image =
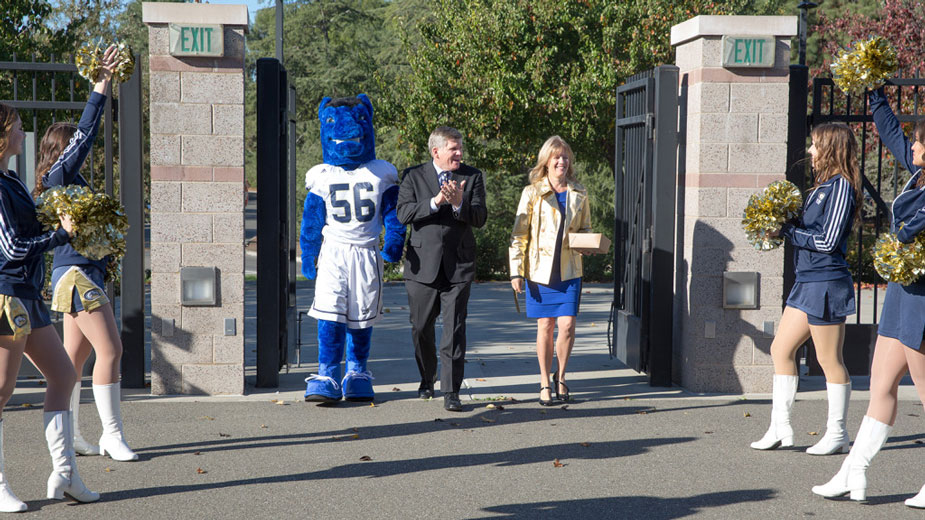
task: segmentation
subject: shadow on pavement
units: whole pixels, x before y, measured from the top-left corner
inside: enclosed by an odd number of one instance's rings
[[[639,455],[657,446],[695,441],[694,437],[676,437],[672,438],[642,439],[594,443],[584,447],[574,442],[552,445],[531,447],[495,453],[468,454],[428,457],[416,459],[360,462],[342,465],[319,471],[191,485],[161,486],[106,493],[107,502],[228,487],[286,482],[365,477],[370,478],[386,477],[425,471],[488,465],[498,467],[523,465],[549,461],[550,458],[575,459],[606,459]]]
[[[757,502],[772,499],[777,495],[773,489],[754,489],[718,492],[679,498],[664,498],[648,496],[620,496],[604,498],[513,504],[484,508],[483,511],[500,514],[489,518],[521,519],[566,518],[575,518],[579,517],[592,518],[644,518],[648,520],[667,520],[687,517],[711,508],[746,502]]]

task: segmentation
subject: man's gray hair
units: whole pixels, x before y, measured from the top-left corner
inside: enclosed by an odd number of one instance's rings
[[[447,126],[439,126],[429,135],[428,146],[429,152],[435,148],[442,149],[445,145],[447,140],[457,141],[461,146],[463,143],[463,137],[461,133],[454,128]]]

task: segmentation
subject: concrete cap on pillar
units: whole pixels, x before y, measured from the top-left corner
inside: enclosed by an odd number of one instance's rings
[[[250,22],[247,6],[243,4],[237,5],[203,4],[163,2],[142,2],[142,14],[143,22],[147,24],[165,24],[170,23],[235,25],[245,27],[245,33]]]
[[[671,45],[676,46],[699,37],[731,35],[747,36],[770,35],[782,37],[797,35],[798,17],[794,16],[729,16],[701,15],[690,19],[671,28]]]

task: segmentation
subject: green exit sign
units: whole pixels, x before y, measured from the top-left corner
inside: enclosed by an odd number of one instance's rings
[[[170,55],[177,56],[223,57],[223,30],[222,25],[192,24],[176,24],[170,23],[169,32]]]
[[[723,67],[730,68],[742,67],[757,68],[773,68],[775,61],[775,38],[771,36],[735,36],[725,35],[723,39]]]

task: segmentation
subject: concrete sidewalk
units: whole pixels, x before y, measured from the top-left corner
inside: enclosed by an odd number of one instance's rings
[[[351,402],[329,408],[302,401],[303,380],[311,371],[316,351],[310,340],[303,350],[303,366],[282,375],[279,392],[250,388],[244,397],[156,397],[129,391],[123,406],[128,440],[142,458],[136,463],[120,463],[94,456],[77,459],[84,482],[104,495],[99,504],[73,505],[43,499],[50,463],[42,434],[41,387],[37,379],[23,380],[4,416],[6,473],[14,491],[30,505],[26,517],[63,518],[526,518],[839,518],[921,518],[925,513],[906,508],[901,501],[916,493],[925,479],[919,452],[908,452],[925,441],[921,406],[905,386],[893,437],[869,469],[869,504],[820,499],[809,488],[830,479],[845,456],[814,457],[801,452],[824,432],[826,407],[819,378],[803,378],[793,417],[798,449],[758,452],[747,447],[767,429],[770,407],[766,396],[697,396],[676,388],[650,388],[642,377],[607,356],[606,331],[611,292],[607,285],[586,285],[569,379],[574,401],[567,406],[544,408],[536,404],[539,386],[534,348],[535,323],[516,315],[509,284],[474,284],[468,324],[469,347],[463,414],[443,411],[441,397],[427,402],[416,398],[418,377],[408,333],[407,301],[401,284],[388,284],[384,300],[388,313],[375,330],[371,365],[378,395],[374,405]],[[82,429],[89,440],[101,432],[87,387],[81,409]],[[854,436],[866,406],[866,391],[854,392],[848,428]],[[307,321],[304,338],[312,338],[314,320]],[[300,307],[310,303],[300,288]]]

